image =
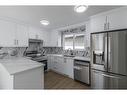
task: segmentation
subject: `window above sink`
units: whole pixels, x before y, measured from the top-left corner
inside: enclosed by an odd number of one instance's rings
[[[85,34],[83,33],[79,33],[75,34],[65,34],[63,37],[63,46],[64,50],[69,50],[67,49],[76,50],[84,50],[85,48]]]

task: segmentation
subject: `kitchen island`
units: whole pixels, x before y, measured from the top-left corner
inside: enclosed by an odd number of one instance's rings
[[[18,57],[13,57],[15,58],[1,59],[0,60],[0,89],[43,89],[44,87],[44,64],[33,61],[28,58]]]

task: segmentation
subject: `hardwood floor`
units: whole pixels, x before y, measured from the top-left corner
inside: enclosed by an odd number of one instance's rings
[[[44,78],[45,76],[44,81],[45,85],[44,86],[45,89],[88,89],[91,88],[83,83],[81,83],[72,79],[60,74],[56,73],[52,71],[48,71],[47,73],[46,71]]]

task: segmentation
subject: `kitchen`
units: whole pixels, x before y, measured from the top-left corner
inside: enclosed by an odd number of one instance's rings
[[[126,56],[127,22],[127,6],[92,6],[80,5],[78,6],[0,6],[0,44],[0,89],[127,89],[127,73]]]

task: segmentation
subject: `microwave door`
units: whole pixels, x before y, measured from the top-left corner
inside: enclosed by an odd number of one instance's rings
[[[127,31],[115,31],[117,32],[112,32],[108,33],[108,71],[114,73],[123,75],[127,75]]]

